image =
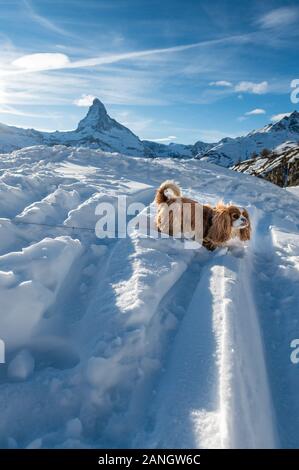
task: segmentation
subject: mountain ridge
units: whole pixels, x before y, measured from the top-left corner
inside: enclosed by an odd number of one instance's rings
[[[44,132],[33,129],[26,129],[0,124],[0,152],[4,153],[19,149],[23,147],[37,145],[57,145],[62,144],[68,146],[95,148],[105,151],[122,153],[135,156],[145,156],[152,157],[159,156],[182,157],[195,157],[199,150],[206,151],[214,145],[199,141],[192,145],[188,145],[172,143],[168,145],[152,141],[142,140],[128,128],[109,116],[103,103],[97,98],[95,98],[86,115],[79,123],[75,130],[65,131]]]
[[[274,123],[267,125],[260,129],[254,130],[244,136],[233,138],[227,138],[223,139],[215,146],[203,154],[199,154],[195,157],[225,167],[231,167],[245,160],[253,158],[253,155],[257,156],[265,148],[271,151],[283,143],[290,141],[294,142],[299,141],[299,113],[295,110],[289,115]]]
[[[110,117],[104,105],[99,99],[95,98],[86,115],[80,120],[76,129],[69,131],[44,132],[33,129],[25,129],[0,123],[0,153],[7,153],[25,147],[37,145],[61,145],[98,149],[109,152],[116,152],[134,156],[186,158],[195,158],[226,167],[231,167],[242,161],[250,159],[253,155],[257,155],[265,148],[272,150],[287,141],[299,141],[299,112],[294,111],[289,115],[274,123],[265,125],[263,128],[251,131],[247,135],[234,138],[226,137],[216,143],[207,143],[200,141],[188,145],[176,143],[165,144],[148,140],[141,140],[136,134],[116,120]]]

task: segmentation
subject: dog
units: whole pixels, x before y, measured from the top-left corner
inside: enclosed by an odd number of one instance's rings
[[[238,207],[234,205],[225,205],[219,202],[215,208],[208,205],[203,205],[194,200],[184,197],[179,186],[172,181],[164,181],[156,191],[155,201],[158,207],[156,223],[159,232],[165,233],[171,236],[179,236],[188,238],[191,232],[191,238],[200,243],[206,248],[211,251],[218,247],[224,246],[230,239],[236,237],[243,241],[250,240],[251,234],[251,226],[249,214],[246,209]]]

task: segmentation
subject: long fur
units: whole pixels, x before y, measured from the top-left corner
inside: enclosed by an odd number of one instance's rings
[[[208,250],[214,250],[216,247],[224,245],[228,240],[236,236],[242,241],[249,240],[251,235],[251,227],[249,215],[246,209],[241,209],[232,205],[225,205],[219,202],[214,209],[208,205],[201,205],[196,201],[183,197],[180,187],[172,181],[164,181],[157,190],[155,200],[158,206],[158,210],[156,222],[159,231],[172,235],[184,234],[182,228],[189,225],[194,233],[195,240],[200,241]],[[236,228],[233,222],[237,219],[241,220],[247,218],[247,227]],[[201,215],[202,225],[198,228],[196,225],[196,214],[198,210]],[[184,204],[190,205],[191,211],[184,210]]]
[[[158,205],[162,203],[164,203],[171,199],[181,197],[181,190],[179,186],[174,182],[169,180],[163,182],[157,190],[155,200]]]
[[[250,240],[251,236],[251,224],[249,214],[247,210],[245,209],[243,209],[243,213],[245,217],[246,217],[248,222],[248,226],[240,230],[239,237],[241,241],[246,241]]]
[[[219,202],[214,210],[211,228],[209,230],[207,235],[207,239],[211,240],[215,245],[219,245],[229,240],[231,236],[231,219],[228,211],[226,206]]]

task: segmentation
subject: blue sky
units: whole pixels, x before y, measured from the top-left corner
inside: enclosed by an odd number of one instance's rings
[[[290,112],[297,107],[290,102],[291,81],[299,77],[299,1],[216,0],[81,0],[0,0],[0,121],[6,124],[48,130],[60,130],[73,129],[86,112],[88,105],[95,95],[102,100],[110,115],[145,139],[193,143],[198,140],[216,141],[225,136],[237,136],[264,125],[280,114]]]

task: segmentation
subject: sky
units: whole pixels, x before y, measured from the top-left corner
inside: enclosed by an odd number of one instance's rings
[[[299,1],[220,0],[63,0],[0,0],[0,123],[43,130],[72,130],[86,113],[94,97],[98,97],[105,105],[109,114],[144,139],[191,144],[197,141],[215,142],[226,136],[234,137],[258,128],[297,108],[290,100],[292,80],[299,79]]]

